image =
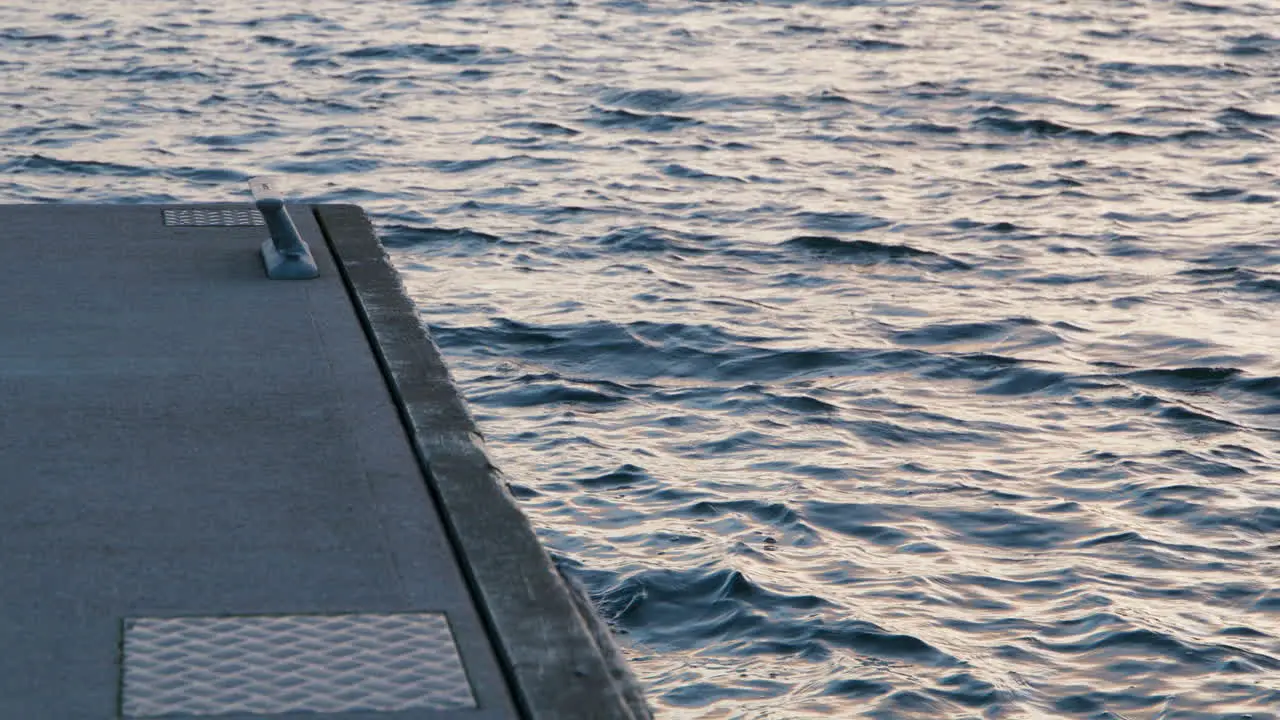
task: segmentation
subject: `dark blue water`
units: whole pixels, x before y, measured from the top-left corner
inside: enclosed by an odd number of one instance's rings
[[[299,198],[367,206],[474,408],[495,456],[548,545],[583,579],[618,633],[662,718],[1280,718],[1280,217],[1280,4],[1261,2],[957,0],[889,1],[269,2],[224,0],[52,3],[12,0],[0,9],[0,199],[25,202],[245,200],[244,178],[272,173]]]

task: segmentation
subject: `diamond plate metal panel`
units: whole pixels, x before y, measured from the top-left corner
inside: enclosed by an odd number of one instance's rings
[[[272,714],[294,712],[394,711],[417,708],[439,710],[477,706],[444,613],[139,618],[126,620],[124,636],[123,712],[129,718],[175,715]]]
[[[182,208],[180,209],[166,209],[162,211],[164,224],[168,226],[195,226],[216,227],[239,226],[264,226],[265,222],[260,212],[255,209],[213,208]]]

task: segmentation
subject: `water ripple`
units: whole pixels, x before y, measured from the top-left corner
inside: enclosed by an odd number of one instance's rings
[[[243,178],[271,171],[300,199],[365,205],[467,396],[512,489],[561,563],[584,582],[625,645],[662,718],[1277,718],[1280,671],[1280,492],[1274,471],[1280,427],[1276,141],[1280,11],[1266,2],[777,2],[693,3],[659,0],[309,3],[303,12],[247,3],[84,2],[71,12],[23,0],[0,6],[0,194],[14,202],[245,200]]]

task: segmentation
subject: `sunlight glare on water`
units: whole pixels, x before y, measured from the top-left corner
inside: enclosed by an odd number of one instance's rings
[[[1280,4],[1251,2],[689,0],[247,2],[11,3],[0,7],[0,197],[9,202],[244,201],[248,176],[273,175],[299,200],[361,203],[369,212],[474,410],[495,458],[550,549],[584,581],[621,639],[661,718],[1280,718],[1280,368],[1277,137],[1280,133]]]

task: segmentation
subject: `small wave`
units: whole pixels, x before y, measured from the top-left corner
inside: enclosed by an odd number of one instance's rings
[[[612,230],[599,238],[599,244],[612,251],[639,252],[674,252],[688,255],[708,252],[721,238],[714,235],[699,235],[668,230],[664,228],[652,226],[640,226]]]
[[[828,696],[837,696],[841,698],[861,701],[890,693],[894,686],[888,683],[861,679],[841,679],[831,681],[824,687],[822,694]]]
[[[271,129],[261,129],[251,131],[229,134],[197,135],[188,136],[187,139],[191,142],[216,148],[231,148],[276,140],[283,135],[279,130]]]
[[[1276,202],[1277,198],[1272,196],[1248,193],[1243,188],[1217,188],[1210,190],[1202,190],[1187,192],[1186,196],[1201,202],[1237,202],[1249,204],[1267,204]]]
[[[786,609],[808,611],[827,605],[822,598],[807,594],[793,595],[771,591],[749,579],[744,573],[735,570],[692,568],[684,570],[647,569],[620,579],[595,597],[600,608],[612,622],[632,630],[643,630],[648,642],[660,641],[682,647],[694,647],[710,638],[730,633],[740,637],[744,628],[776,625],[794,627],[801,622],[797,619],[783,619]],[[777,619],[766,619],[765,613]]]
[[[644,468],[632,464],[626,463],[609,472],[599,475],[577,479],[578,483],[584,487],[592,489],[605,489],[616,490],[633,488],[637,486],[657,482]],[[700,539],[690,537],[690,541]]]
[[[786,531],[810,531],[809,527],[802,522],[799,515],[785,503],[756,500],[699,500],[680,510],[679,515],[706,518],[717,518],[735,514],[744,515],[775,530]]]
[[[789,33],[800,34],[825,34],[834,32],[832,29],[816,25],[787,24],[783,28],[783,34]]]
[[[1276,399],[1280,399],[1280,376],[1272,376],[1268,377],[1257,377],[1238,380],[1235,387],[1246,392],[1257,394]]]
[[[1244,137],[1261,140],[1266,139],[1241,127],[1228,127],[1222,132],[1200,129],[1187,129],[1164,135],[1156,135],[1124,130],[1116,130],[1100,132],[1088,129],[1073,127],[1053,121],[1041,119],[1018,120],[1006,118],[981,117],[971,124],[974,129],[1009,135],[1022,135],[1034,137],[1059,137],[1099,143],[1127,146],[1153,143],[1198,141],[1224,139],[1228,137]]]
[[[254,41],[268,46],[292,48],[297,46],[297,42],[291,39],[268,34],[260,34],[254,36]]]
[[[428,43],[413,43],[365,47],[340,53],[340,56],[352,59],[399,59],[414,60],[437,64],[455,64],[503,61],[510,61],[510,52],[505,50],[486,48],[476,45],[440,45]]]
[[[1096,530],[1089,524],[1027,514],[1004,508],[969,510],[941,508],[927,508],[917,511],[920,515],[974,542],[988,547],[1043,550],[1074,544]]]
[[[887,244],[864,240],[845,240],[830,236],[798,236],[786,241],[784,247],[797,249],[823,258],[840,260],[857,264],[903,263],[936,270],[956,271],[972,269],[970,264],[934,252],[918,249],[907,245]]]
[[[1191,77],[1207,79],[1228,79],[1245,77],[1251,74],[1242,69],[1219,65],[1211,66],[1176,64],[1153,64],[1124,61],[1102,63],[1098,66],[1099,70],[1124,74],[1149,76],[1154,75],[1165,75],[1181,77]]]
[[[1248,125],[1256,125],[1273,127],[1280,126],[1280,115],[1273,114],[1241,108],[1231,107],[1219,113],[1216,118],[1219,122],[1229,126]]]
[[[1214,268],[1180,271],[1179,275],[1189,278],[1194,284],[1209,287],[1218,288],[1225,286],[1241,292],[1274,294],[1280,291],[1280,273],[1258,271],[1253,269],[1237,267]],[[1270,264],[1270,260],[1263,259],[1262,261]],[[1254,258],[1256,263],[1260,258]]]
[[[513,128],[526,129],[546,135],[569,137],[580,135],[581,132],[572,128],[552,122],[540,121],[520,121],[503,124],[502,128]]]
[[[840,213],[807,211],[791,215],[803,226],[810,229],[833,232],[849,232],[853,233],[886,227],[892,224],[889,220],[876,216],[859,213]]]
[[[759,367],[742,368],[736,373],[730,366],[733,359],[749,356],[754,337],[737,335],[724,329],[710,325],[635,322],[624,325],[601,321],[564,325],[531,325],[499,317],[490,327],[433,328],[440,345],[464,348],[486,348],[488,352],[498,352],[566,370],[608,367],[607,376],[612,378],[703,377],[733,377],[767,370]],[[793,368],[783,362],[779,372],[801,372],[809,368]]]
[[[1280,38],[1263,33],[1242,37],[1230,38],[1230,46],[1226,48],[1225,53],[1229,55],[1247,57],[1266,56],[1280,52]]]
[[[999,379],[981,388],[980,393],[990,395],[1024,395],[1052,390],[1066,392],[1074,390],[1076,383],[1074,378],[1066,373],[1029,368],[1015,368],[1003,373]]]
[[[686,116],[660,113],[642,113],[621,109],[593,108],[593,116],[586,121],[602,128],[632,128],[652,132],[668,132],[681,128],[703,124],[694,118]]]
[[[495,392],[473,394],[470,398],[478,404],[517,408],[547,405],[607,405],[625,402],[628,398],[624,395],[608,392],[563,381],[539,382],[517,383],[511,388]]]
[[[868,38],[851,38],[841,41],[842,46],[855,50],[866,52],[877,52],[900,51],[909,49],[908,45],[892,41],[883,40]]]
[[[1096,135],[1090,131],[1077,129],[1048,120],[1038,119],[1019,120],[1005,117],[981,117],[975,121],[974,125],[980,129],[991,130],[1004,133],[1041,135],[1048,136],[1067,134],[1073,134],[1089,137]]]
[[[1237,11],[1229,6],[1218,5],[1200,2],[1194,2],[1190,0],[1182,0],[1176,4],[1179,8],[1193,12],[1199,13],[1216,14],[1229,14]]]
[[[35,154],[8,161],[1,166],[5,172],[16,173],[27,172],[76,175],[137,177],[156,174],[154,170],[132,165],[108,162],[85,160],[64,160],[39,154]]]
[[[677,178],[707,181],[720,182],[747,183],[748,181],[738,177],[714,174],[679,164],[673,164],[665,165],[662,171],[664,175]]]
[[[673,90],[663,89],[646,89],[642,90],[612,90],[601,94],[601,100],[607,105],[648,113],[659,113],[663,111],[692,104],[692,98],[684,93]]]
[[[916,539],[913,535],[894,526],[902,524],[903,519],[911,514],[893,510],[892,506],[846,503],[813,502],[806,505],[804,517],[819,527],[861,539],[879,545],[898,546],[906,544]]]
[[[68,38],[58,33],[30,33],[21,29],[5,29],[0,31],[0,43],[6,42],[23,43],[60,43],[68,41]]]
[[[919,122],[893,128],[897,130],[910,133],[917,133],[933,135],[954,135],[960,133],[962,129],[958,126],[924,122]]]
[[[1070,654],[1105,652],[1111,654],[1128,654],[1159,657],[1181,663],[1191,663],[1206,668],[1219,667],[1225,660],[1238,659],[1259,670],[1280,670],[1280,660],[1268,656],[1227,645],[1189,642],[1179,639],[1170,633],[1143,628],[1126,628],[1100,631],[1080,641],[1065,643],[1052,643],[1037,639],[1036,643],[1039,647],[1059,653]],[[1148,672],[1159,672],[1159,667],[1154,664],[1148,666]]]
[[[433,160],[425,162],[424,165],[439,172],[452,174],[457,173],[466,173],[502,165],[508,165],[522,167],[550,167],[571,164],[575,161],[568,158],[542,157],[521,154],[512,156],[497,156],[465,160]]]
[[[1216,452],[1217,459],[1183,450],[1169,450],[1158,454],[1157,457],[1172,467],[1185,470],[1205,478],[1220,478],[1237,477],[1249,474],[1239,458],[1236,465],[1226,461],[1234,456],[1220,451]],[[1154,497],[1163,498],[1169,493],[1175,492],[1196,497],[1213,497],[1218,494],[1216,490],[1195,485],[1177,484],[1144,490],[1141,497],[1146,498]]]
[[[398,248],[416,247],[437,243],[493,243],[502,240],[497,236],[466,228],[447,228],[437,227],[425,228],[394,224],[382,226],[379,236],[383,244],[389,247]]]
[[[758,380],[826,376],[854,376],[872,374],[883,370],[885,366],[910,366],[917,354],[902,352],[852,351],[826,350],[763,350],[752,349],[741,352],[717,364],[716,375],[723,378],[736,380],[749,379]]]
[[[1241,429],[1239,425],[1223,418],[1216,417],[1207,412],[1177,405],[1165,406],[1157,413],[1157,417],[1167,422],[1180,431],[1191,435],[1202,436],[1229,433],[1233,433]]]
[[[1035,327],[1041,324],[1029,318],[1012,318],[1002,322],[970,323],[942,323],[930,325],[920,328],[894,333],[892,337],[895,342],[908,345],[943,345],[1008,336],[1024,327]]]
[[[85,80],[99,80],[105,77],[124,79],[129,82],[143,83],[156,82],[171,82],[180,81],[185,82],[214,83],[218,79],[203,71],[182,67],[151,66],[114,68],[110,67],[63,67],[48,72],[47,76],[62,79]]]
[[[300,174],[305,175],[335,175],[351,173],[369,172],[381,166],[381,161],[371,158],[345,157],[336,157],[314,160],[294,160],[271,163],[268,167],[275,172]]]
[[[1005,435],[1016,430],[1012,426],[974,423],[951,423],[961,426],[955,429],[944,427],[934,427],[920,421],[925,419],[936,420],[939,416],[920,413],[897,422],[882,420],[851,420],[832,423],[873,447],[890,447],[913,448],[921,447],[942,448],[947,447],[971,449],[978,446],[997,447],[1003,444]]]
[[[1144,370],[1123,374],[1118,377],[1145,385],[1196,394],[1216,391],[1241,376],[1242,370],[1235,368],[1205,367],[1184,367],[1186,368]]]
[[[819,92],[809,95],[808,99],[810,102],[822,104],[852,104],[852,102],[847,96],[829,89],[825,89]]]

